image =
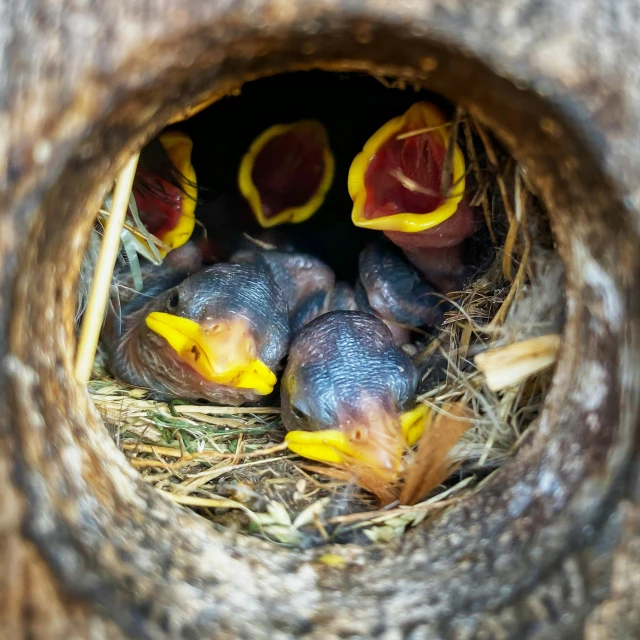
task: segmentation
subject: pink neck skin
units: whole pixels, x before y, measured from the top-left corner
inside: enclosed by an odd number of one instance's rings
[[[456,290],[460,287],[463,268],[460,252],[460,245],[463,240],[470,236],[478,229],[480,222],[477,215],[464,198],[453,215],[436,227],[425,231],[414,233],[391,231],[384,233],[388,238],[402,249],[408,259],[420,270],[430,283],[437,287],[443,293],[448,293]]]

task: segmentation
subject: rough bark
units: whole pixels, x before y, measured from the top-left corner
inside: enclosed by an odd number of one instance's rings
[[[637,575],[639,530],[636,486],[640,363],[638,283],[640,210],[640,41],[637,37],[640,5],[636,0],[487,0],[483,2],[344,0],[109,1],[27,0],[0,3],[0,337],[2,410],[0,422],[0,630],[6,638],[372,637],[399,638],[639,637],[640,623],[632,605],[640,596]],[[88,397],[73,381],[73,288],[93,212],[128,153],[178,113],[206,97],[226,93],[259,74],[316,66],[332,69],[362,69],[419,81],[473,109],[503,137],[546,201],[569,276],[568,322],[558,372],[536,431],[518,454],[482,491],[392,546],[333,549],[347,559],[345,569],[329,568],[317,562],[319,551],[290,551],[217,531],[199,517],[167,502],[141,481],[113,445]]]

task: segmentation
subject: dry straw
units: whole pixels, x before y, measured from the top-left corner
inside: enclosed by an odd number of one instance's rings
[[[108,300],[111,281],[120,247],[120,237],[129,206],[129,201],[139,157],[139,153],[135,153],[128,161],[117,180],[114,192],[112,209],[106,226],[103,240],[98,255],[86,309],[83,316],[76,357],[76,379],[83,384],[89,380],[92,370],[103,319]]]

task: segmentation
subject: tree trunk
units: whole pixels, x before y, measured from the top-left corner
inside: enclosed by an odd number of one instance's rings
[[[640,636],[640,523],[638,474],[640,198],[640,40],[637,35],[640,5],[636,0],[488,0],[481,2],[341,0],[99,1],[25,0],[0,4],[0,333],[2,410],[0,414],[0,633],[7,638],[283,638],[287,637],[480,638],[636,638]],[[333,548],[346,559],[342,569],[317,562],[326,549],[296,552],[214,529],[208,522],[168,501],[140,480],[110,439],[85,390],[73,382],[74,286],[92,219],[113,177],[131,153],[169,121],[199,102],[237,89],[243,81],[269,73],[314,67],[368,71],[426,85],[471,109],[503,139],[544,199],[568,273],[568,317],[559,366],[544,410],[528,441],[485,487],[435,521],[386,546]]]

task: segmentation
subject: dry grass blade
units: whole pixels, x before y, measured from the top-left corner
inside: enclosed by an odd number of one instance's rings
[[[419,442],[416,457],[410,464],[404,479],[404,484],[400,493],[400,503],[404,505],[410,505],[414,504],[425,496],[448,477],[458,465],[450,456],[450,452],[463,435],[473,424],[473,414],[463,403],[445,404],[442,412],[437,415],[431,424],[425,430]]]
[[[458,137],[458,130],[462,115],[461,107],[457,107],[455,111],[446,151],[445,159],[443,165],[440,188],[440,195],[445,198],[448,194],[452,185],[453,165],[454,154],[456,146],[456,142]]]
[[[561,338],[557,333],[524,340],[510,345],[489,350],[476,356],[475,363],[478,368],[485,376],[487,385],[491,391],[499,391],[512,386],[547,369],[555,364],[560,346]]]
[[[517,242],[520,228],[520,222],[515,216],[511,221],[503,249],[502,268],[504,277],[509,281],[513,281],[513,254],[516,243]]]
[[[498,243],[493,226],[492,212],[490,207],[487,193],[489,185],[487,181],[483,181],[478,160],[478,155],[475,148],[472,131],[468,119],[464,119],[463,126],[466,143],[466,149],[469,157],[476,181],[479,186],[479,190],[475,197],[478,197],[483,210],[483,214],[490,236],[493,245],[498,247]]]
[[[530,272],[529,260],[531,252],[531,240],[528,229],[527,208],[529,201],[528,191],[524,189],[518,189],[519,196],[516,201],[517,205],[517,215],[514,217],[509,229],[509,235],[514,227],[521,228],[523,233],[524,241],[524,248],[519,267],[508,294],[489,325],[490,328],[496,330],[498,326],[503,323],[516,295],[521,289],[525,281],[526,274]],[[507,257],[506,241],[505,243],[505,252],[503,258],[503,272],[507,264],[504,259]],[[516,185],[521,185],[520,173],[516,170]],[[511,267],[512,263],[512,253],[508,254],[508,266]],[[512,238],[513,243],[511,249],[515,246],[515,235]]]
[[[213,508],[234,508],[243,510],[247,509],[244,506],[232,500],[220,497],[221,498],[207,498],[196,496],[185,496],[177,495],[164,491],[159,492],[168,499],[173,502],[186,506]]]
[[[474,128],[481,140],[486,152],[489,161],[492,167],[497,169],[499,165],[497,155],[491,143],[488,135],[483,125],[479,121],[476,115],[472,113],[471,118]]]
[[[90,379],[105,311],[107,305],[111,282],[120,246],[120,235],[127,211],[132,187],[140,153],[136,152],[129,160],[118,177],[114,191],[112,213],[108,221],[98,256],[88,301],[81,327],[76,356],[75,378],[80,383],[87,383]]]
[[[269,447],[255,451],[244,453],[225,454],[214,451],[204,451],[192,454],[186,454],[182,455],[179,451],[165,447],[159,447],[135,443],[125,443],[122,447],[126,450],[154,453],[160,455],[165,455],[171,457],[179,457],[178,462],[172,464],[186,464],[193,461],[200,461],[208,458],[212,458],[224,460],[239,458],[253,458],[260,457],[287,450],[287,443],[282,443]],[[139,466],[145,466],[144,462],[154,462],[142,460]],[[167,453],[168,448],[172,453]]]
[[[242,407],[230,406],[232,407],[216,406],[184,405],[178,405],[173,407],[174,412],[187,415],[192,414],[215,415],[230,415],[237,414],[241,415],[268,414],[280,414],[280,409],[276,407]]]
[[[401,141],[409,138],[449,127],[451,126],[451,122],[445,122],[445,123],[433,126],[425,127],[405,132],[396,136],[396,141]]]
[[[166,244],[154,235],[148,232],[145,234],[141,232],[138,228],[130,224],[125,221],[122,227],[128,231],[139,240],[146,241],[150,239],[155,246],[166,251],[170,251],[170,246]],[[105,209],[100,209],[99,212],[100,216],[99,217],[100,222],[104,222],[100,218],[108,219],[111,214],[111,212]]]

